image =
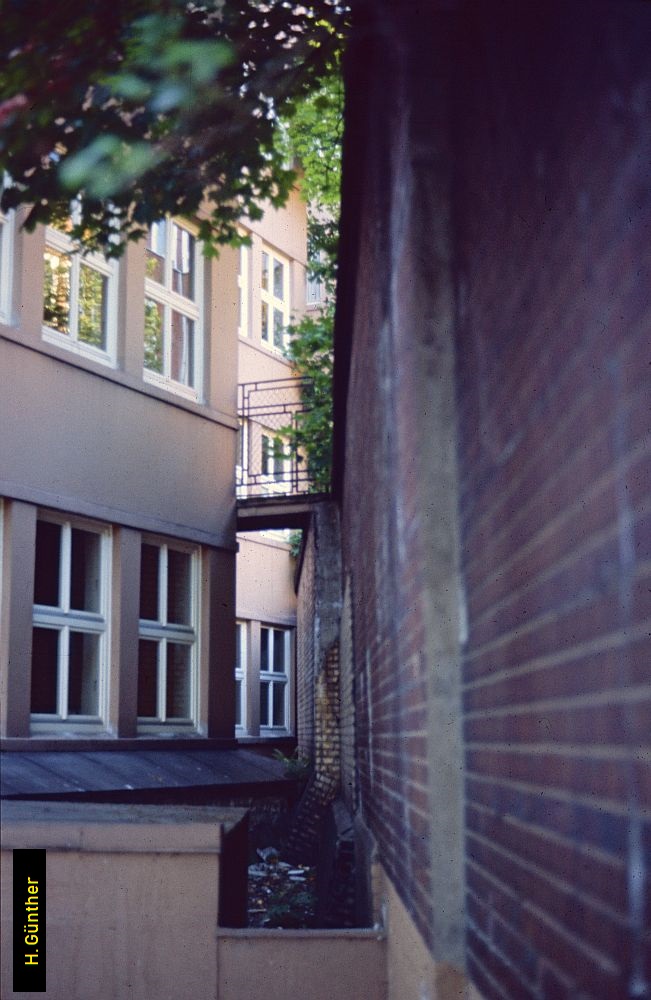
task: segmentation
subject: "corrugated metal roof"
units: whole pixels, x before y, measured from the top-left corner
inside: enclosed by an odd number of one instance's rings
[[[4,752],[0,754],[0,794],[3,798],[130,791],[160,791],[164,789],[212,789],[236,794],[238,787],[282,785],[285,791],[292,783],[285,778],[283,765],[276,760],[245,750],[203,750],[199,747],[195,750],[105,751],[60,751]]]

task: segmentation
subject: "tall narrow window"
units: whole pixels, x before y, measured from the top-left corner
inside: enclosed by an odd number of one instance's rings
[[[272,627],[261,627],[260,667],[260,726],[264,728],[281,729],[286,730],[288,726],[288,701],[290,658],[290,648],[291,630]]]
[[[37,722],[46,718],[59,720],[78,719],[97,720],[102,717],[107,657],[108,588],[107,581],[109,552],[108,533],[88,524],[43,517],[38,520],[36,533],[31,690],[31,711]]]
[[[245,727],[246,713],[246,657],[247,653],[246,636],[246,624],[242,622],[236,622],[236,648],[235,671],[235,726],[241,729]]]
[[[194,235],[185,227],[169,219],[163,219],[150,228],[146,251],[144,367],[146,380],[159,383],[196,399],[199,395],[201,352],[200,269],[197,258],[197,242]]]
[[[12,300],[13,280],[13,234],[14,216],[13,212],[6,214],[0,212],[0,322],[11,323]],[[0,182],[0,193],[3,187]]]
[[[68,233],[72,225],[71,221],[60,228],[50,227],[46,228],[46,242],[44,256],[43,319],[43,337],[51,342],[104,362],[112,362],[115,355],[117,264],[98,254],[82,255],[75,247]]]
[[[249,297],[250,289],[249,282],[250,248],[247,246],[241,246],[239,252],[240,257],[238,278],[239,298],[239,315],[238,332],[241,337],[246,337],[250,336],[249,318]]]
[[[263,343],[281,351],[287,343],[287,328],[290,318],[290,285],[289,262],[265,247],[261,256],[261,336]]]
[[[288,491],[291,486],[291,451],[289,443],[283,437],[271,433],[261,433],[261,453],[260,457],[261,481],[265,485],[268,492],[281,492]]]
[[[196,629],[196,555],[191,551],[151,542],[143,542],[141,550],[140,605],[138,692],[138,716],[142,723],[189,723],[195,719],[197,654]]]

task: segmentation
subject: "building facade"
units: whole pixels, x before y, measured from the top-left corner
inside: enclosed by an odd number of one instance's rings
[[[282,538],[243,539],[237,600],[242,615],[236,630],[236,520],[234,472],[238,448],[237,380],[284,377],[288,369],[280,353],[289,319],[305,302],[305,207],[296,193],[286,211],[269,213],[253,230],[251,248],[224,248],[216,261],[204,257],[190,222],[166,219],[152,227],[147,242],[129,246],[120,261],[74,254],[64,225],[27,234],[20,229],[21,213],[1,218],[0,249],[0,492],[2,736],[16,746],[21,739],[123,739],[183,737],[232,740],[237,721],[239,733],[288,735],[292,730],[294,612],[289,584],[289,549]]]
[[[251,233],[251,246],[240,249],[240,320],[238,328],[238,381],[268,403],[260,408],[269,412],[255,421],[243,420],[240,432],[238,470],[242,467],[243,451],[247,456],[246,468],[254,471],[257,491],[267,495],[282,494],[290,488],[288,473],[290,448],[286,435],[278,434],[288,419],[273,415],[275,397],[298,398],[298,392],[291,388],[293,377],[290,365],[283,352],[287,342],[286,324],[300,317],[306,309],[306,207],[296,190],[283,211],[269,211]],[[296,599],[293,580],[294,564],[287,530],[238,532],[237,581],[236,595],[237,619],[236,732],[241,741],[282,738],[294,735],[296,692],[295,667]],[[246,472],[239,482],[238,494],[247,496]]]

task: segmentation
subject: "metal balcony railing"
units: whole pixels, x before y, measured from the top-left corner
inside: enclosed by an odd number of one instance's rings
[[[245,383],[238,385],[238,413],[240,421],[236,483],[238,500],[254,498],[273,498],[301,496],[312,492],[312,478],[307,460],[297,449],[295,433],[300,415],[313,409],[309,401],[312,381],[308,378],[291,377],[286,379]]]

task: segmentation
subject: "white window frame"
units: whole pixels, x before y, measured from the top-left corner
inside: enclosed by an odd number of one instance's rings
[[[263,492],[267,494],[282,494],[291,492],[292,486],[291,479],[292,465],[291,444],[285,437],[270,429],[265,428],[260,434],[260,471],[259,482],[263,488]],[[283,456],[277,456],[273,454],[276,447],[276,442],[280,442],[283,448]],[[273,471],[269,472],[264,471],[265,462],[272,463]]]
[[[0,322],[10,325],[12,319],[13,293],[14,236],[15,215],[13,211],[6,213],[0,212]],[[0,184],[0,193],[2,188]]]
[[[158,595],[157,594],[159,616],[157,620],[139,618],[139,640],[149,640],[158,642],[156,691],[157,717],[137,717],[138,729],[142,731],[165,729],[196,730],[198,722],[199,680],[199,652],[200,553],[197,548],[179,541],[170,542],[159,537],[142,535],[141,542],[159,549]],[[188,646],[190,650],[190,717],[186,719],[175,717],[168,719],[166,714],[167,641]],[[190,625],[172,624],[167,623],[168,571],[169,549],[190,555]]]
[[[241,245],[239,249],[238,287],[239,293],[239,313],[238,336],[249,339],[251,335],[250,322],[250,282],[251,248],[247,245]]]
[[[260,265],[260,297],[261,301],[260,314],[261,339],[263,344],[271,350],[281,353],[290,340],[287,330],[290,321],[291,309],[290,295],[291,283],[289,259],[271,248],[264,243],[261,248]],[[273,266],[275,260],[283,266],[283,299],[276,297],[273,292]],[[283,342],[281,346],[274,344],[274,309],[281,311],[283,316]],[[262,281],[263,267],[263,257],[266,253],[269,257],[270,263],[268,289],[264,289]],[[262,303],[267,304],[267,329],[263,329],[262,316]]]
[[[109,260],[97,252],[83,255],[68,234],[52,227],[46,227],[43,267],[43,274],[45,267],[45,254],[49,248],[58,253],[68,255],[71,263],[70,278],[69,324],[69,333],[65,334],[46,324],[44,319],[42,325],[42,336],[45,341],[85,357],[113,367],[116,365],[117,320],[118,302],[118,263],[114,260]],[[99,273],[107,279],[105,308],[106,326],[106,348],[99,348],[78,339],[78,310],[80,275],[82,266],[86,266]],[[73,222],[76,215],[73,207],[72,216]]]
[[[158,282],[145,274],[144,298],[163,306],[164,311],[163,330],[163,373],[156,372],[143,366],[143,378],[146,382],[198,402],[202,401],[204,338],[204,310],[203,306],[204,284],[204,258],[197,228],[184,220],[167,217],[159,222],[165,222],[165,251],[163,259],[163,282]],[[172,310],[191,320],[194,324],[194,360],[191,385],[176,380],[171,377],[171,316]],[[172,289],[172,241],[173,225],[187,231],[194,239],[194,280],[193,299],[187,298]],[[148,250],[145,243],[145,255]]]
[[[314,278],[310,277],[310,268],[313,263],[322,263],[324,258],[324,251],[319,251],[315,261],[309,261],[305,272],[306,308],[313,310],[322,307],[325,303],[325,282],[320,278]]]
[[[38,520],[61,525],[59,564],[59,606],[33,604],[32,627],[58,631],[57,680],[57,713],[31,713],[32,727],[36,729],[64,723],[69,726],[81,725],[86,729],[89,723],[105,725],[108,700],[108,690],[110,627],[111,527],[96,522],[62,516],[49,511],[38,512]],[[98,715],[68,714],[70,631],[98,635]],[[96,533],[100,538],[100,599],[98,613],[70,609],[71,559],[72,528]]]
[[[240,685],[240,703],[241,715],[239,724],[236,719],[236,733],[241,734],[247,732],[247,667],[248,645],[248,630],[246,621],[237,619],[236,624],[236,629],[240,636],[239,645],[236,642],[235,683]],[[237,654],[239,647],[239,658]]]
[[[288,627],[262,623],[260,633],[260,669],[259,673],[260,683],[259,689],[260,707],[260,734],[287,734],[290,730],[289,702],[291,683],[292,661],[292,639],[293,629]],[[270,668],[272,663],[273,641],[272,636],[274,632],[281,632],[284,636],[284,673],[271,670],[262,671],[262,645],[265,640],[263,632],[268,629],[268,637],[267,662]],[[275,684],[282,684],[284,689],[283,712],[284,721],[282,725],[267,724],[263,723],[262,686],[263,682],[269,682],[269,687],[267,693],[267,719],[273,720],[273,690]]]

